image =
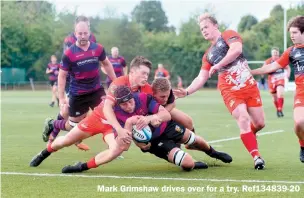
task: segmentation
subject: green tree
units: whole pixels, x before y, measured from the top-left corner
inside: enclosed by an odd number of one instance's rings
[[[238,25],[238,32],[241,32],[239,33],[246,31],[246,30],[250,30],[252,27],[254,25],[258,23],[258,21],[254,16],[250,15],[245,15],[247,16],[243,16],[241,19],[239,24]]]
[[[167,31],[170,29],[167,27],[168,21],[167,17],[162,7],[161,2],[159,1],[141,1],[140,4],[135,7],[132,12],[132,17],[134,21],[138,23],[143,24],[146,30],[150,32],[154,31],[156,32],[163,31]]]

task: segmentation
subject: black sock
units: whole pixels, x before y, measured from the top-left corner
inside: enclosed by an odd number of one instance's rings
[[[49,156],[51,153],[46,150],[48,149],[44,149],[41,153],[44,158],[45,156],[45,158]]]
[[[81,170],[88,170],[89,169],[87,165],[87,163],[82,163],[81,166]]]
[[[213,153],[214,152],[216,151],[210,146],[210,149],[207,151],[203,151],[208,155],[209,155]]]

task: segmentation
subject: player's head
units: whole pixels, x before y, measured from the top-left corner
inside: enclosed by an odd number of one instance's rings
[[[161,77],[156,79],[152,82],[152,84],[153,96],[158,103],[162,105],[166,105],[169,97],[170,96],[171,86],[171,85],[168,79],[163,77]]]
[[[162,63],[159,63],[158,66],[159,69],[165,68],[164,67]]]
[[[112,47],[111,49],[111,53],[112,57],[117,58],[119,55],[119,49],[116,47]]]
[[[118,86],[114,92],[114,96],[117,104],[119,105],[122,110],[128,113],[133,113],[135,109],[135,103],[133,95],[129,87],[124,85],[122,86]]]
[[[54,65],[57,61],[57,59],[55,55],[52,55],[51,57],[51,61]]]
[[[271,52],[272,59],[273,58],[278,58],[280,54],[279,52],[279,48],[277,47],[272,47]]]
[[[218,23],[216,19],[212,16],[207,13],[203,13],[205,14],[200,15],[198,19],[201,33],[202,33],[203,37],[207,40],[214,40],[212,39],[216,36],[215,33],[219,31],[218,27]]]
[[[80,46],[86,46],[88,44],[90,35],[90,23],[88,18],[84,16],[78,16],[75,21],[75,35]]]
[[[299,16],[292,18],[288,23],[288,24],[287,28],[290,34],[291,39],[294,44],[303,44],[304,42],[304,16]]]
[[[131,61],[130,66],[130,75],[134,81],[135,81],[136,85],[143,86],[147,83],[150,71],[152,67],[152,63],[149,60],[142,56],[137,56]]]

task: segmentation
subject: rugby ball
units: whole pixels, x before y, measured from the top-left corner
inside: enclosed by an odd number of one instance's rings
[[[152,137],[152,132],[149,126],[144,127],[142,130],[137,130],[136,125],[133,125],[132,130],[132,135],[135,141],[145,143],[150,141]]]

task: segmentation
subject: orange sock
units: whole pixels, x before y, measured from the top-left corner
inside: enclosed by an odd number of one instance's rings
[[[300,146],[303,147],[304,147],[304,140],[299,140]]]
[[[87,162],[87,166],[89,169],[99,167],[96,165],[95,158],[94,156],[92,159],[91,159]]]
[[[284,98],[278,98],[277,101],[278,105],[277,109],[279,110],[277,111],[282,111],[284,102]]]
[[[240,136],[242,141],[244,145],[248,151],[252,156],[254,158],[256,156],[260,156],[260,154],[258,150],[258,146],[257,142],[256,137],[253,132],[250,132],[246,133],[242,133]]]

